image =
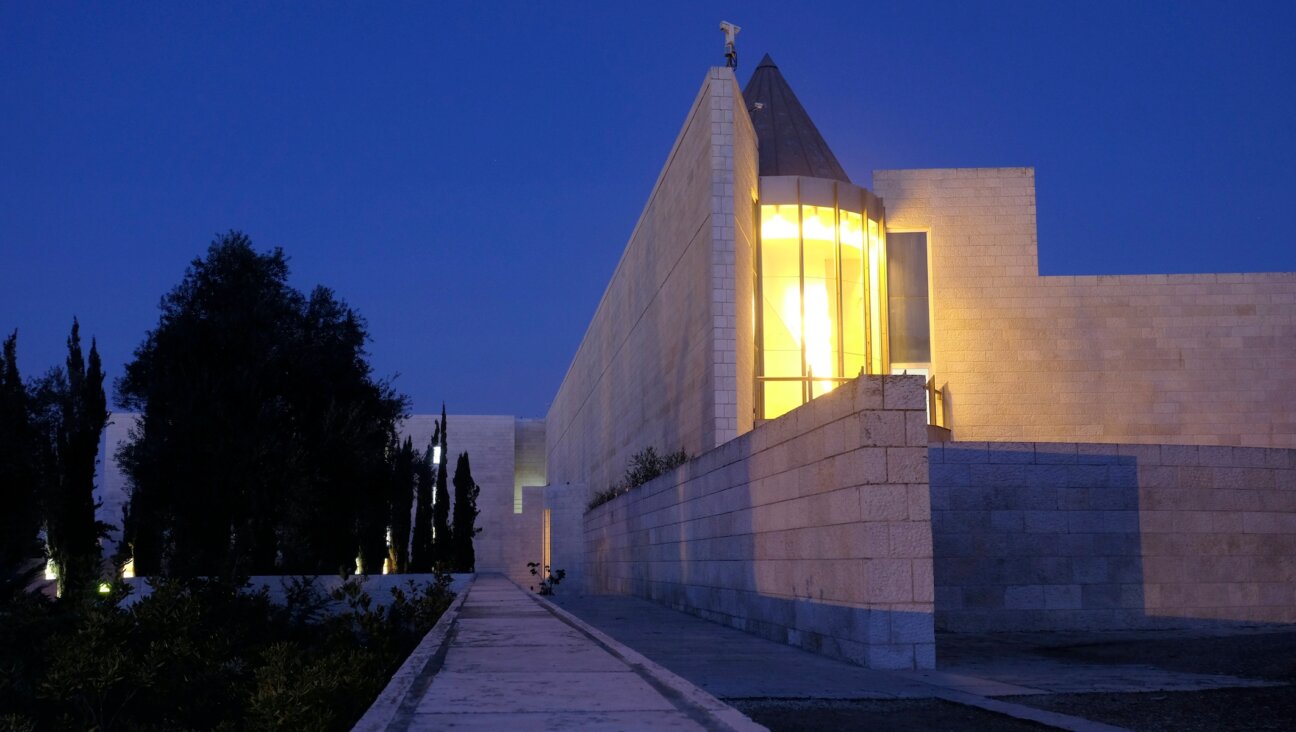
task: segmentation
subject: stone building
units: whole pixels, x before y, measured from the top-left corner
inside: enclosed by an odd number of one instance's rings
[[[632,593],[772,638],[879,668],[931,667],[935,662],[935,631],[1146,627],[1296,621],[1296,274],[1041,276],[1038,269],[1034,172],[1030,168],[874,170],[872,191],[851,181],[774,62],[766,55],[742,90],[730,68],[709,69],[544,421],[451,416],[451,453],[468,448],[482,492],[480,567],[525,581],[528,560],[567,570],[566,591]],[[589,499],[617,483],[631,457],[648,447],[691,455],[685,465],[594,508]],[[405,428],[425,442],[431,418],[414,417]]]
[[[1296,620],[1296,274],[1041,276],[1038,271],[1034,172],[1027,168],[874,171],[872,192],[853,183],[768,55],[741,91],[731,69],[710,69],[545,420],[551,558],[556,566],[578,569],[586,591],[634,593],[761,634],[881,668],[933,665],[933,630],[1164,627],[1197,624]],[[650,446],[661,452],[684,448],[696,460],[586,513],[585,500],[616,482],[631,455]],[[558,545],[560,534],[580,534],[583,543]]]

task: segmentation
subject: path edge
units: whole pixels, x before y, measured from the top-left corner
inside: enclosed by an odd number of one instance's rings
[[[528,590],[509,578],[521,590],[552,613],[594,638],[627,664],[639,668],[663,686],[670,689],[692,704],[704,711],[717,721],[735,732],[768,732],[767,728],[755,722],[737,709],[623,644],[542,596]]]
[[[382,732],[388,729],[396,719],[404,701],[417,681],[448,640],[452,628],[458,617],[460,610],[476,578],[475,573],[462,588],[431,630],[423,638],[393,675],[379,695],[353,727],[351,732]]]

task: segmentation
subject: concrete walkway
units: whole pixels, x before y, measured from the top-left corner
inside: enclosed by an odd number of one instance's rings
[[[430,683],[413,687],[386,729],[391,730],[741,730],[763,730],[732,708],[570,616],[547,605],[500,575],[480,575],[469,589],[458,614],[441,642],[437,658],[430,662]]]

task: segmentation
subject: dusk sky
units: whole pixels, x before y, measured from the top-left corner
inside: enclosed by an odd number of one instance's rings
[[[644,3],[632,15],[618,3],[535,1],[513,3],[3,3],[0,14],[0,331],[19,330],[19,365],[29,378],[62,361],[70,319],[80,317],[83,337],[95,336],[113,378],[158,318],[157,303],[219,231],[242,229],[261,250],[280,246],[290,255],[295,286],[327,285],[368,318],[373,366],[412,398],[415,412],[490,413],[544,416],[709,65],[723,65],[721,19],[739,24],[740,84],[769,51],[855,182],[869,186],[873,169],[1031,165],[1036,169],[1040,257],[1043,274],[1296,271],[1296,2],[1270,2]]]

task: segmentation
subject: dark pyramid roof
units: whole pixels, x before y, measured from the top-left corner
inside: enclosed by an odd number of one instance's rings
[[[794,175],[832,179],[850,183],[849,178],[771,58],[767,53],[756,68],[742,93],[759,141],[759,174],[763,176]]]

